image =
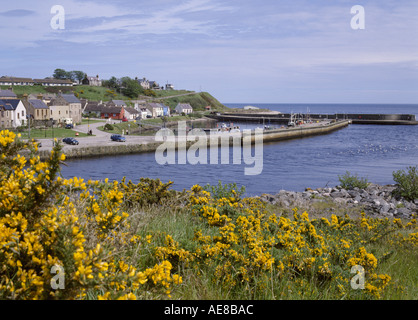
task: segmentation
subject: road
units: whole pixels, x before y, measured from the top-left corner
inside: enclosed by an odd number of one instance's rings
[[[64,150],[71,148],[79,148],[83,147],[103,145],[103,146],[112,145],[119,142],[115,142],[110,139],[111,133],[106,132],[96,129],[99,127],[104,125],[106,121],[96,122],[82,125],[78,125],[72,130],[79,132],[86,133],[90,130],[92,130],[92,136],[80,137],[75,138],[79,141],[79,145],[70,145],[64,144]],[[127,145],[128,144],[144,144],[148,143],[155,142],[154,136],[133,136],[125,135]],[[40,150],[48,149],[52,149],[52,139],[37,139],[42,142],[42,146]]]

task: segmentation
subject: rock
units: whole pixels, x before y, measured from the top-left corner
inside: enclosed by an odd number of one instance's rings
[[[347,199],[343,198],[334,198],[334,201],[337,203],[341,204],[345,204],[347,203]]]
[[[309,192],[303,192],[302,195],[303,198],[310,198],[311,197],[311,193]]]
[[[354,201],[359,202],[357,203],[361,202],[362,198],[360,195],[358,197],[357,195],[354,199]]]
[[[360,196],[360,193],[357,191],[353,190],[349,190],[348,193],[352,198],[355,198]]]
[[[333,192],[330,194],[332,198],[341,198],[345,195],[343,193],[339,191],[334,191],[336,192]]]
[[[389,204],[385,203],[387,204],[384,204],[384,205],[380,207],[380,212],[378,213],[383,214],[389,213],[390,208]]]
[[[411,213],[412,212],[408,209],[404,207],[405,208],[398,208],[397,210],[397,214],[400,215],[409,216]]]

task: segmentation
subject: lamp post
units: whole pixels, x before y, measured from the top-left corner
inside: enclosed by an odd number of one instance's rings
[[[54,136],[53,123],[54,125],[53,118],[50,118],[51,122],[52,132],[52,145],[54,148],[55,145]]]

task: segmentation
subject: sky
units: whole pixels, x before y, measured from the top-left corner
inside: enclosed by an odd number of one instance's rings
[[[259,1],[251,0],[229,1],[207,0],[152,0],[106,0],[17,0],[3,2],[0,8],[0,76],[43,78],[51,76],[56,68],[85,71],[90,76],[98,75],[102,79],[129,76],[156,81],[162,86],[169,82],[179,89],[209,92],[223,103],[418,103],[418,0],[269,0]],[[359,11],[350,11],[358,4],[364,9],[364,15],[359,16]],[[55,5],[61,6],[63,13],[52,10]],[[364,28],[355,28],[360,22],[364,22]]]

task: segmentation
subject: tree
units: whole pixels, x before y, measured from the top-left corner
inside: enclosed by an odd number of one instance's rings
[[[73,81],[77,80],[80,82],[85,78],[86,74],[85,72],[81,71],[67,71],[63,69],[57,68],[59,69],[55,69],[53,76],[56,79],[60,79],[62,80],[69,79]]]
[[[143,89],[141,85],[135,80],[128,77],[125,77],[121,78],[121,90],[123,94],[131,98],[137,98],[139,94],[143,93]]]
[[[117,89],[119,89],[120,85],[119,80],[114,76],[112,76],[106,83],[108,88]]]
[[[70,78],[67,76],[69,76],[68,72],[63,69],[58,69],[60,68],[56,69],[55,70],[53,76],[55,79],[59,79],[64,80]]]
[[[82,71],[73,71],[71,72],[74,78],[74,80],[78,80],[80,82],[86,77],[86,73]]]

